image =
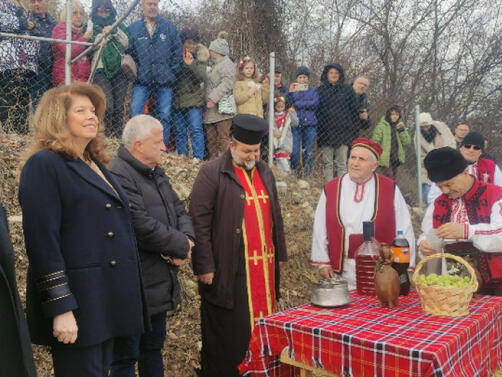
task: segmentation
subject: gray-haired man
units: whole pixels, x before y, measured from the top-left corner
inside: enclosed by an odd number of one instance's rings
[[[113,360],[110,376],[114,377],[134,375],[135,364],[138,359],[139,376],[164,377],[161,351],[165,339],[166,317],[178,307],[180,300],[180,289],[177,277],[178,269],[190,257],[195,237],[191,219],[186,211],[185,206],[172,188],[164,171],[158,166],[166,149],[163,139],[163,126],[157,119],[147,115],[138,115],[128,121],[123,131],[122,142],[117,155],[110,165],[110,170],[125,190],[130,202],[130,209],[139,251],[148,311],[151,317],[152,329],[140,336],[115,338]]]

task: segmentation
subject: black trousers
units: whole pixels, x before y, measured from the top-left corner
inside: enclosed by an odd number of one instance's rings
[[[124,120],[123,119],[125,98],[128,87],[128,81],[125,75],[121,72],[111,79],[107,78],[103,72],[97,71],[93,81],[102,88],[106,98],[105,127],[105,134],[108,136],[116,137],[120,138],[123,127]]]
[[[52,356],[54,365],[55,377],[107,377],[112,360],[113,344],[113,339],[109,339],[97,345],[82,347],[74,347],[62,344],[57,345],[52,347]]]
[[[201,316],[202,346],[201,357],[202,375],[205,377],[236,377],[240,376],[237,367],[243,360],[248,347],[251,336],[251,328],[244,257],[242,252],[236,277],[234,292],[234,305],[233,309],[228,309],[213,305],[202,298],[201,305]]]

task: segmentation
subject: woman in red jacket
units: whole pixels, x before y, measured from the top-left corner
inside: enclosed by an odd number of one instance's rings
[[[83,7],[80,2],[74,0],[72,4],[72,40],[77,41],[86,42],[90,40],[93,34],[92,27],[84,33],[83,31],[86,15]],[[52,48],[54,57],[54,61],[52,75],[52,81],[54,85],[64,84],[65,80],[65,58],[66,44],[52,42]],[[87,82],[91,68],[90,58],[86,55],[71,65],[71,82],[78,81]],[[52,38],[66,40],[66,9],[64,8],[60,16],[60,21],[53,30],[52,34]],[[72,60],[87,48],[83,45],[72,44],[71,49],[71,54]]]

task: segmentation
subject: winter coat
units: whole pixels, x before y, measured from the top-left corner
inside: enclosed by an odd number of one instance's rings
[[[52,73],[52,83],[55,85],[65,84],[65,63],[66,43],[52,42],[52,49],[54,57],[54,61]],[[91,66],[90,60],[88,54],[73,63],[71,67],[71,82],[79,81],[82,82],[87,82],[90,74]],[[66,22],[62,22],[57,24],[53,30],[52,37],[55,39],[66,40]],[[72,59],[76,57],[84,51],[88,47],[83,45],[71,44],[71,55]],[[74,41],[87,42],[76,28],[72,27],[72,40]]]
[[[245,80],[239,80],[235,82],[233,91],[235,100],[237,107],[237,114],[251,114],[263,118],[263,104],[268,103],[269,89],[268,85],[259,84],[249,78]],[[253,85],[258,85],[260,86],[255,92],[251,98],[248,93]]]
[[[224,120],[233,118],[233,115],[218,113],[218,103],[223,96],[227,94],[232,94],[235,81],[236,69],[235,65],[228,56],[223,56],[214,62],[206,76],[205,87],[206,101],[209,100],[217,104],[212,109],[204,108],[203,123],[208,124],[216,123]]]
[[[206,73],[209,57],[209,51],[203,44],[198,44],[194,53],[194,62],[190,65],[183,64],[182,71],[178,78],[174,91],[173,104],[172,103],[173,108],[186,108],[201,107],[205,105],[204,92],[203,84],[206,79]]]
[[[111,38],[106,44],[102,51],[99,61],[95,62],[98,56],[97,49],[93,55],[91,65],[96,64],[96,69],[104,73],[105,77],[112,79],[122,72],[121,67],[121,62],[122,56],[125,52],[132,44],[132,39],[124,25],[120,24],[111,34]],[[102,29],[95,20],[102,20],[102,18],[95,15],[93,18],[93,36],[90,41],[91,43],[103,36]],[[111,17],[106,22],[110,22],[110,26],[115,22],[115,18]]]
[[[312,88],[309,88],[305,91],[293,92],[289,92],[288,97],[289,105],[294,106],[299,122],[300,127],[312,126],[316,126],[318,122],[316,115],[319,103],[318,93],[316,89]]]
[[[22,169],[19,187],[19,202],[22,208],[24,237],[29,263],[27,282],[27,316],[33,344],[53,345],[58,343],[53,334],[52,318],[72,310],[78,326],[78,337],[73,347],[85,347],[99,344],[117,336],[139,336],[145,329],[144,301],[139,260],[127,196],[111,174],[99,161],[95,161],[112,188],[82,160],[48,150],[42,150],[31,156]]]
[[[7,219],[4,207],[0,207],[0,318],[3,318],[0,322],[0,364],[3,376],[36,377],[36,372],[34,364],[30,337],[22,305],[19,296],[16,282],[14,256],[14,251],[10,239]]]
[[[29,30],[30,35],[46,37],[51,38],[53,30],[57,23],[47,12],[44,18],[38,14],[33,13],[30,15],[30,19],[35,25],[33,29]],[[40,44],[39,69],[47,73],[51,73],[53,64],[53,55],[52,50],[51,43],[42,41]]]
[[[180,302],[180,288],[177,276],[178,272],[178,267],[167,262],[161,256],[186,259],[189,249],[189,245],[186,235],[194,240],[195,236],[190,217],[185,210],[185,206],[171,186],[168,177],[160,167],[150,168],[134,158],[124,146],[120,146],[117,157],[110,163],[110,170],[125,191],[129,199],[133,225],[140,256],[143,279],[149,314],[154,315],[170,310],[176,309]]]
[[[433,121],[432,125],[436,128],[437,132],[432,142],[427,142],[421,132],[419,132],[419,136],[421,151],[421,158],[422,162],[421,167],[422,179],[422,183],[429,184],[432,184],[428,177],[427,171],[424,167],[423,161],[426,155],[431,151],[438,148],[448,146],[456,150],[456,142],[453,135],[448,126],[444,123],[440,121]]]
[[[321,76],[321,85],[318,89],[319,101],[319,106],[317,111],[318,123],[318,145],[336,147],[342,145],[350,145],[353,139],[357,137],[358,129],[356,121],[356,117],[358,113],[358,107],[353,89],[344,83],[344,69],[338,64],[330,64],[325,66]],[[327,77],[328,71],[334,67],[339,73],[339,80],[334,84],[329,83]]]
[[[8,38],[0,37],[0,71],[24,69],[38,73],[38,64],[40,43],[37,41],[26,40],[18,38]],[[0,31],[3,32],[19,34],[28,34],[27,23],[27,17],[23,10],[13,5],[10,1],[0,0]]]
[[[376,126],[373,132],[371,139],[381,145],[382,149],[382,154],[380,157],[379,162],[380,166],[385,167],[389,167],[390,163],[391,147],[391,126],[385,119],[385,117],[382,117]],[[398,150],[398,157],[400,164],[404,164],[405,160],[405,152],[403,146],[411,144],[411,138],[408,132],[405,127],[396,131]]]
[[[146,27],[146,22],[143,18],[132,23],[128,28],[128,30],[133,40],[133,44],[130,50],[133,58],[137,66],[137,80],[134,84],[152,87],[153,86],[174,87],[177,78],[182,69],[183,60],[182,53],[182,44],[176,28],[170,21],[164,18],[157,17],[156,26],[152,37],[151,38]]]
[[[227,150],[225,154],[204,164],[196,177],[191,195],[190,206],[190,211],[197,239],[192,256],[192,262],[194,273],[198,275],[214,272],[215,276],[212,285],[199,284],[199,292],[202,298],[215,305],[230,309],[233,308],[235,282],[239,259],[243,252],[242,227],[246,194],[233,168],[231,153]],[[258,161],[255,166],[267,190],[270,199],[273,228],[272,233],[275,255],[276,297],[279,298],[279,262],[287,260],[285,237],[282,218],[274,176],[267,164],[262,161]]]

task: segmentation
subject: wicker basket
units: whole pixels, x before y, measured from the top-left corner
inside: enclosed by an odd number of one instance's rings
[[[477,291],[478,287],[478,283],[474,269],[464,259],[448,253],[439,253],[427,257],[420,261],[415,270],[412,280],[416,288],[418,294],[421,299],[421,303],[423,311],[430,314],[444,316],[450,316],[454,317],[467,315],[469,313],[468,309],[468,305],[471,300],[473,293]],[[420,270],[427,261],[438,258],[449,258],[461,263],[466,267],[471,276],[469,285],[462,287],[456,287],[430,286],[421,284],[418,282]]]

